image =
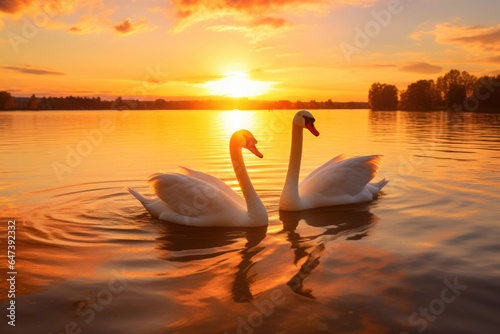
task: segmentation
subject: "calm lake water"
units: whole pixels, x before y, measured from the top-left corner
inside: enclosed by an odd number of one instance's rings
[[[1,332],[30,333],[422,333],[498,333],[500,302],[500,202],[500,114],[451,115],[445,112],[373,112],[365,110],[313,110],[320,137],[305,133],[302,177],[332,157],[344,153],[351,155],[384,154],[384,162],[376,180],[386,177],[392,179],[379,199],[371,203],[294,213],[279,213],[278,202],[286,173],[294,111],[142,111],[138,112],[90,111],[0,113],[1,281],[0,286]],[[248,152],[244,154],[251,178],[270,215],[268,228],[239,229],[217,228],[193,228],[151,219],[140,203],[123,188],[129,185],[143,193],[149,193],[147,178],[157,171],[177,171],[177,164],[216,175],[239,191],[230,163],[228,144],[232,132],[242,128],[250,130],[259,141],[262,160]],[[6,278],[7,221],[16,219],[16,328],[7,327],[6,309],[8,305]]]

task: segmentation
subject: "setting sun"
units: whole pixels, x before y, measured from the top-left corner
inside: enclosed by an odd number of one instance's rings
[[[208,94],[215,95],[224,96],[237,98],[242,97],[252,97],[264,94],[269,91],[273,83],[269,82],[254,81],[247,78],[247,74],[243,72],[232,72],[227,74],[227,76],[217,81],[210,81],[205,83],[204,85],[208,90]]]

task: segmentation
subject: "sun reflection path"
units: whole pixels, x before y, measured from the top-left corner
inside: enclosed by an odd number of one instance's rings
[[[233,109],[235,110],[223,112],[219,115],[222,119],[226,132],[231,134],[241,129],[245,129],[249,130],[250,125],[252,125],[255,117],[254,113],[249,111],[242,111],[237,109]]]

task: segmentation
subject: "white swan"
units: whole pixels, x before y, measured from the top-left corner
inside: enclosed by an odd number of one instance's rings
[[[285,211],[297,211],[315,208],[371,201],[377,196],[379,192],[389,181],[384,179],[377,183],[369,183],[375,176],[381,163],[381,156],[377,155],[357,157],[346,159],[341,155],[330,160],[312,172],[298,185],[302,153],[303,129],[307,128],[314,136],[320,136],[314,125],[315,119],[310,112],[303,110],[296,113],[293,122],[291,151],[288,170],[284,187],[280,198],[279,209]]]
[[[185,225],[209,227],[220,226],[242,227],[263,226],[268,224],[268,217],[265,207],[256,192],[249,178],[242,156],[242,147],[246,148],[260,158],[263,157],[256,147],[257,141],[248,130],[239,130],[232,135],[230,142],[230,152],[233,168],[244,196],[244,199],[235,192],[226,184],[216,177],[200,172],[181,167],[185,174],[172,173],[152,175],[149,181],[158,198],[148,199],[129,187],[129,192],[137,198],[154,218]]]

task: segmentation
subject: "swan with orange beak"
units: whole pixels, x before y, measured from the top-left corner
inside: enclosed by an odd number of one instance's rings
[[[383,159],[380,155],[363,156],[346,159],[342,154],[330,160],[312,172],[299,184],[303,139],[303,128],[307,129],[315,136],[319,136],[319,132],[315,127],[315,118],[311,113],[305,110],[301,110],[294,116],[292,128],[292,140],[288,171],[284,187],[280,198],[279,209],[285,211],[298,211],[316,208],[370,201],[377,197],[380,191],[389,181],[384,179],[376,183],[369,183],[375,176]]]

